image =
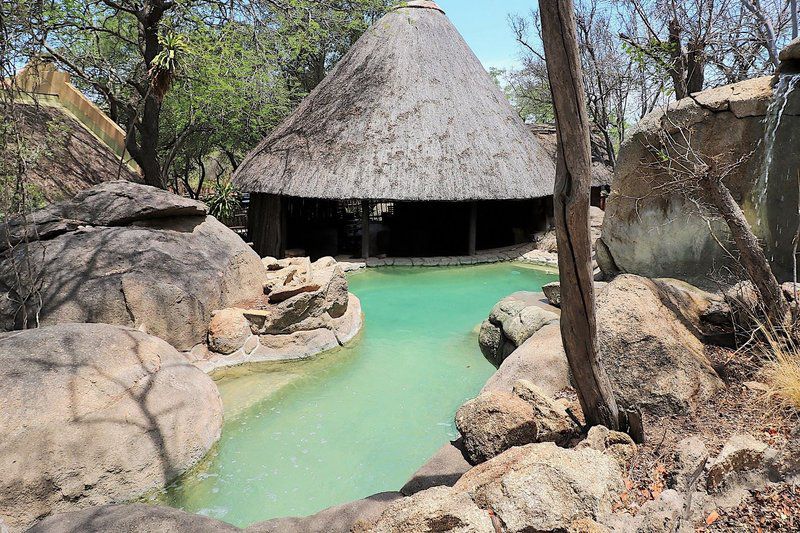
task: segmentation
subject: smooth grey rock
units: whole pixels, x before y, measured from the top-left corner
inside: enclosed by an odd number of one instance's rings
[[[527,306],[520,311],[517,315],[505,321],[502,325],[502,329],[505,336],[518,348],[530,337],[546,325],[557,322],[559,319],[558,315],[545,310],[538,306]]]
[[[511,342],[506,339],[501,328],[487,319],[481,323],[478,338],[479,346],[483,355],[494,365],[498,366],[517,348]]]
[[[535,293],[516,293],[502,299],[493,307],[487,320],[482,323],[479,335],[479,345],[483,354],[489,361],[498,366],[516,349],[541,328],[558,320],[559,315],[550,311],[547,307],[537,300],[538,296],[530,296]]]
[[[605,454],[591,449],[562,449],[551,443],[538,443],[513,448],[467,472],[455,485],[454,490],[467,492],[482,509],[492,509],[502,522],[509,533],[564,530],[577,520],[590,519],[602,522],[602,518],[611,512],[612,506],[624,490],[622,474],[616,462]]]
[[[463,438],[464,448],[468,458],[474,464],[483,462],[512,447],[530,443],[537,441],[537,427],[535,419],[536,413],[529,404],[515,395],[503,392],[494,391],[484,393],[462,405],[458,410],[455,417],[455,423]]]
[[[469,470],[472,466],[464,456],[463,443],[459,440],[446,444],[418,470],[400,490],[403,495],[409,496],[426,489],[438,486],[453,486],[463,474]]]
[[[395,502],[403,498],[403,495],[397,492],[384,492],[359,500],[332,507],[308,517],[296,517],[275,519],[253,524],[244,530],[248,533],[349,533],[353,527],[358,527],[358,524],[373,521],[386,509]]]
[[[180,350],[189,350],[206,339],[211,312],[259,298],[262,294],[266,272],[257,255],[233,232],[204,212],[201,204],[149,187],[130,183],[111,182],[102,184],[79,194],[73,201],[48,208],[51,212],[60,209],[91,219],[93,223],[110,225],[85,226],[25,245],[21,244],[0,259],[0,330],[22,329],[23,316],[32,317],[37,314],[42,325],[76,322],[99,322],[139,328],[162,338]],[[29,260],[32,267],[19,279],[17,265],[27,265]],[[26,302],[24,309],[14,302]]]
[[[243,530],[229,524],[201,515],[188,513],[174,508],[137,503],[139,504],[107,505],[57,515],[44,519],[26,533],[196,533],[235,533]]]
[[[767,111],[774,98],[772,76],[766,76],[694,94],[646,116],[626,137],[619,150],[611,195],[608,200],[601,238],[608,248],[610,258],[620,271],[653,278],[670,277],[696,283],[718,278],[726,267],[735,270],[738,264],[719,243],[731,242],[725,222],[702,216],[690,195],[674,194],[668,182],[668,173],[661,170],[656,159],[664,132],[676,134],[681,129],[697,151],[725,166],[738,161],[745,154],[753,153],[726,176],[726,184],[742,206],[748,219],[761,221],[754,229],[779,280],[791,279],[793,239],[797,225],[797,169],[800,158],[796,147],[800,139],[800,92],[795,91],[790,98],[771,152],[785,156],[771,158],[769,165],[769,183],[765,191],[761,180],[765,171],[765,132]],[[757,195],[763,195],[763,206],[755,209],[751,200]],[[598,252],[598,261],[603,266],[606,262]]]
[[[521,379],[528,380],[542,389],[548,396],[553,397],[560,391],[570,387],[570,374],[568,362],[564,351],[559,324],[553,324],[545,326],[527,340],[504,360],[496,373],[488,379],[481,392],[496,390],[511,392],[515,383]]]
[[[1,244],[0,251],[5,250],[8,244],[15,245],[22,241],[23,236],[28,241],[49,239],[58,234],[73,230],[80,226],[120,226],[143,220],[172,217],[189,217],[204,216],[208,214],[208,210],[204,203],[175,195],[160,189],[123,180],[105,182],[78,193],[70,200],[48,206],[24,218],[17,218],[0,227]]]
[[[102,324],[66,324],[4,334],[0,339],[0,392],[3,414],[0,418],[0,518],[15,530],[24,529],[40,516],[135,498],[162,487],[199,461],[220,437],[222,422],[222,404],[215,383],[164,341],[135,330]]]

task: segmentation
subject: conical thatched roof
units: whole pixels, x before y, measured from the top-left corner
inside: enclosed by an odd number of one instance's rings
[[[553,161],[534,138],[442,10],[433,1],[414,1],[389,12],[366,32],[325,79],[277,129],[246,157],[234,176],[240,190],[300,197],[340,199],[439,200],[523,199],[551,195],[555,171]]]

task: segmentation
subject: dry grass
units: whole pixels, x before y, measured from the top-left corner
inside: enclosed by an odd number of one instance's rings
[[[761,345],[760,350],[763,354],[765,365],[765,375],[767,379],[769,388],[767,397],[784,407],[800,411],[800,347],[792,334],[788,335],[782,332],[778,332],[768,324],[760,323],[757,330]]]

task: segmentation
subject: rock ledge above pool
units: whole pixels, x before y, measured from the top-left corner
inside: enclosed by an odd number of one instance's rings
[[[262,261],[268,273],[264,288],[264,295],[238,307],[219,310],[212,313],[207,342],[197,346],[186,355],[197,366],[207,372],[238,365],[308,358],[341,346],[355,337],[363,324],[360,300],[348,291],[348,282],[339,263],[327,256],[312,263],[309,258],[274,259],[265,257]]]

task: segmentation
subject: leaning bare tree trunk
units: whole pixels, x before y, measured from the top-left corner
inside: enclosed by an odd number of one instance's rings
[[[543,41],[557,124],[558,140],[558,158],[554,202],[562,307],[561,330],[565,351],[575,380],[582,409],[588,425],[603,425],[612,429],[622,429],[624,425],[614,397],[610,382],[600,361],[596,331],[595,304],[588,215],[590,199],[590,175],[591,171],[590,134],[576,34],[575,14],[572,0],[549,0],[540,2]]]
[[[757,291],[765,308],[766,314],[772,324],[777,327],[783,326],[788,312],[788,306],[783,296],[781,289],[757,238],[751,229],[741,209],[734,199],[729,190],[718,177],[708,174],[699,179],[700,185],[708,200],[725,222],[735,243],[740,256],[740,260]]]

